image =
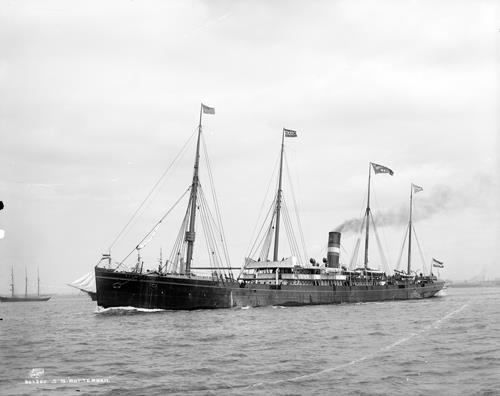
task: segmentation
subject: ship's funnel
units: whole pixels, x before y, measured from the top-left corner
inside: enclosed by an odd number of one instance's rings
[[[340,246],[341,233],[336,231],[330,231],[328,241],[327,262],[327,266],[331,268],[339,268],[339,264]]]

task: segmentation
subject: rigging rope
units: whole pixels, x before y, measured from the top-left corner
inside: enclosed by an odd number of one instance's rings
[[[189,143],[192,139],[196,132],[195,130],[187,140],[179,152],[174,158],[170,164],[157,181],[141,203],[135,211],[129,220],[121,230],[111,244],[108,249],[109,253],[112,248],[121,237],[132,222],[136,217],[141,209],[143,208],[145,204],[160,184],[175,163],[181,156],[184,152]]]
[[[419,240],[417,236],[416,231],[413,225],[412,224],[412,228],[415,236],[415,240],[416,240],[422,262],[423,270],[422,272],[424,273],[426,272],[426,268],[423,251],[419,242]]]
[[[387,249],[388,244],[387,243],[387,239],[385,235],[384,229],[383,228],[387,225],[383,223],[385,222],[383,221],[381,221],[381,228],[382,226],[381,235],[381,246],[383,247],[383,251],[387,252],[391,252],[391,250]],[[372,189],[373,192],[372,195],[377,207],[381,207],[379,204],[377,197],[376,191]],[[375,222],[374,225],[375,227]]]
[[[350,269],[354,269],[356,266],[358,258],[360,244],[361,240],[362,232],[363,232],[366,220],[367,220],[365,215],[364,217],[363,215],[360,227],[358,231],[358,236],[355,243],[355,247],[353,251],[353,255],[350,262],[349,267]]]
[[[372,213],[370,212],[371,219],[372,221],[373,227],[376,237],[377,242],[379,249],[380,254],[384,268],[387,272],[390,272],[388,263],[384,253],[377,229]]]
[[[166,261],[164,266],[167,272],[177,273],[180,269],[179,264],[180,259],[185,256],[181,252],[181,250],[184,250],[186,245],[185,234],[188,228],[190,211],[191,211],[191,195],[190,197],[184,218],[169,258],[170,259]]]
[[[213,260],[213,267],[227,276],[226,270],[230,268],[230,260],[225,256],[226,261],[224,262],[220,253],[220,246],[222,248],[224,254],[224,240],[221,240],[221,246],[216,242],[218,240],[215,238],[216,232],[214,231],[218,231],[216,222],[211,214],[209,206],[203,191],[200,187],[200,211],[205,235],[209,250],[209,255]],[[229,277],[232,278],[232,273],[231,271]]]
[[[286,152],[285,153],[285,163],[287,171],[288,178],[290,185],[290,190],[292,194],[292,196],[295,212],[296,219],[299,231],[299,235],[301,240],[303,252],[304,252],[306,259],[308,256],[302,226],[299,214],[299,208],[297,204],[296,198],[293,185],[292,179],[290,175],[290,171],[288,165],[288,158]]]
[[[400,267],[403,254],[404,248],[408,234],[409,230],[409,222],[406,227],[406,229],[401,247],[399,257],[397,263],[396,269],[400,271]]]
[[[288,208],[284,199],[283,200],[283,204],[284,222],[288,240],[291,251],[293,255],[295,255],[301,264],[303,263],[303,259],[293,229],[293,227],[289,213]]]
[[[256,237],[250,250],[248,250],[248,257],[251,257],[266,240],[270,235],[272,231],[275,213],[275,209],[276,195],[271,204],[259,231]],[[262,231],[267,223],[269,216],[272,212],[270,225],[269,225],[261,240],[260,238]],[[261,258],[265,258],[262,255]],[[267,253],[265,257],[267,258]]]
[[[257,217],[256,222],[254,228],[252,232],[252,236],[255,235],[255,231],[259,224],[262,224],[262,225],[256,237],[250,240],[249,245],[247,249],[248,255],[250,257],[252,253],[257,240],[258,240],[261,231],[266,222],[268,216],[275,203],[276,195],[273,201],[273,203],[270,208],[263,222],[260,223],[260,219],[264,208],[265,203],[269,193],[272,182],[274,178],[279,161],[279,155],[274,166],[273,171],[269,180],[266,191],[260,209],[259,214]]]
[[[173,205],[162,217],[155,225],[146,235],[136,246],[124,259],[122,259],[118,266],[115,268],[117,269],[121,266],[126,259],[136,250],[140,250],[139,246],[154,232],[156,232],[157,228],[160,224],[171,212],[184,197],[190,189],[192,187],[188,187],[185,192],[181,195]]]
[[[208,154],[207,146],[203,134],[202,139],[204,152],[205,156],[205,160],[208,172],[211,190],[214,207],[216,215],[217,223],[224,255],[227,263],[230,263],[229,254],[227,249],[225,233],[223,225],[222,217],[220,208],[215,189],[215,185],[212,171],[211,166],[210,158]]]

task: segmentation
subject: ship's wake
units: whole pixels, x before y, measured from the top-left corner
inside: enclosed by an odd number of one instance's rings
[[[151,313],[166,312],[162,309],[156,309],[138,308],[130,306],[118,307],[114,307],[104,308],[98,306],[94,313],[100,315],[114,316],[125,315],[129,315],[144,314]]]
[[[417,336],[429,331],[429,330],[438,328],[441,324],[467,307],[467,304],[465,304],[445,315],[431,324],[424,327],[418,331],[410,334],[394,342],[379,349],[375,352],[358,358],[346,363],[327,368],[323,370],[312,373],[275,381],[266,381],[257,383],[243,387],[245,389],[258,387],[268,385],[273,385],[290,382],[298,382],[322,375],[328,373],[333,372],[339,369],[355,365],[364,361],[375,358],[381,353],[388,351],[397,346],[405,343]]]

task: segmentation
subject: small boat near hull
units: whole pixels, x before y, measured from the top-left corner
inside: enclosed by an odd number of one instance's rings
[[[220,281],[202,277],[179,275],[167,275],[133,274],[96,267],[97,297],[97,304],[105,308],[121,306],[131,306],[150,309],[185,310],[267,306],[271,305],[290,306],[351,303],[431,298],[443,287],[443,282],[435,281],[431,283],[406,281],[395,284],[361,286],[357,285],[348,286],[286,285],[273,285],[242,283],[235,281]]]

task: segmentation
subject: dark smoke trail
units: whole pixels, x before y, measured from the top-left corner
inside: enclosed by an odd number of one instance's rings
[[[457,204],[461,206],[468,201],[466,194],[453,191],[449,186],[439,185],[430,190],[430,194],[426,196],[423,192],[414,196],[414,209],[413,213],[415,220],[422,220],[430,217],[442,210],[445,210]],[[398,207],[384,211],[378,211],[374,212],[374,216],[379,226],[397,226],[406,224],[409,219],[409,202]],[[347,233],[348,232],[359,232],[361,227],[362,219],[354,218],[344,221],[344,222],[335,228],[335,231]]]

